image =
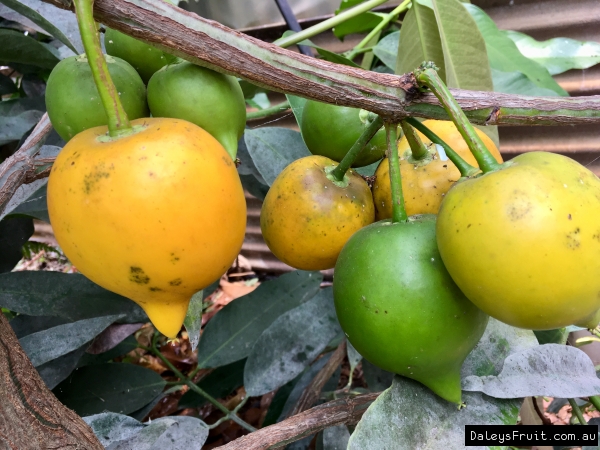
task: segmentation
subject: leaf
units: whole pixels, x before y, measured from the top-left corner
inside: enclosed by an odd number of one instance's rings
[[[568,95],[551,76],[546,69],[537,63],[523,56],[513,41],[502,32],[498,28],[491,18],[477,6],[469,4],[462,5],[467,9],[475,21],[481,33],[484,37],[491,68],[505,72],[521,72],[527,76],[536,86],[554,91],[559,95]]]
[[[202,323],[203,303],[204,298],[203,291],[198,291],[191,298],[184,321],[184,325],[189,338],[190,344],[193,352],[195,350],[199,342]]]
[[[323,432],[323,450],[346,450],[350,438],[350,434],[346,425],[340,425],[332,427],[326,428]]]
[[[512,40],[523,55],[545,67],[551,75],[556,75],[572,69],[585,69],[600,63],[600,43],[591,41],[578,41],[573,39],[561,37],[555,38],[540,42],[525,34],[514,31],[504,31],[504,34]]]
[[[393,70],[396,68],[396,64],[399,48],[400,30],[389,34],[379,41],[374,47],[373,52],[386,66]]]
[[[108,411],[126,414],[137,410],[145,405],[162,392],[166,382],[158,374],[149,369],[131,364],[121,363],[109,363],[97,365],[88,366],[77,369],[65,380],[52,391],[60,401],[81,416],[96,414],[104,411]]]
[[[32,65],[51,70],[59,62],[59,58],[45,46],[33,38],[17,31],[6,29],[0,29],[0,41],[4,42],[0,49],[0,61],[11,63],[13,62],[18,63]]]
[[[540,96],[544,97],[553,96],[559,96],[555,91],[546,88],[540,87],[533,83],[526,75],[521,72],[505,72],[494,69],[492,69],[492,74],[495,92],[499,92],[532,96]]]
[[[363,359],[362,366],[364,377],[370,392],[379,392],[383,391],[391,386],[395,374],[386,371],[372,364],[365,359]]]
[[[463,364],[461,371],[461,378],[473,375],[481,376],[488,375],[497,375],[502,369],[505,360],[509,355],[521,352],[538,345],[537,340],[532,331],[512,327],[495,319],[490,318],[484,334],[477,345],[468,356]]]
[[[414,71],[419,65],[425,61],[433,61],[439,69],[438,73],[443,80],[446,80],[444,56],[441,43],[440,35],[433,10],[423,5],[417,1],[413,1],[411,9],[404,18],[399,37],[400,41],[399,45],[397,63],[395,70],[396,74],[402,74]]]
[[[53,316],[31,316],[23,314],[19,314],[9,322],[17,338],[20,339],[28,335],[49,329],[61,325],[69,323],[70,321],[64,318]]]
[[[270,187],[277,176],[284,168],[292,162],[300,158],[311,155],[302,138],[300,133],[290,129],[271,127],[264,127],[251,130],[246,130],[245,137],[245,141],[249,152],[259,172]]]
[[[141,323],[133,324],[113,324],[108,327],[94,339],[92,343],[87,350],[88,353],[95,355],[105,353],[117,346],[128,337],[140,329],[145,324]]]
[[[246,102],[250,107],[256,108],[260,110],[268,108],[271,106],[270,101],[266,93],[258,92],[254,97],[250,98],[246,98]]]
[[[465,438],[464,433],[465,425],[515,425],[522,399],[505,400],[488,397],[480,393],[463,393],[463,400],[466,404],[465,408],[458,410],[455,404],[443,400],[418,382],[402,377],[396,376],[392,386],[379,396],[362,417],[349,441],[348,450],[387,450],[392,448],[397,450],[432,449],[457,450],[464,449]]]
[[[52,389],[69,376],[69,375],[77,366],[79,361],[84,354],[87,346],[87,342],[79,348],[41,365],[36,368],[42,379],[48,388]]]
[[[549,413],[557,414],[561,408],[569,404],[568,399],[564,398],[554,398],[548,406],[546,410]],[[584,400],[580,399],[574,399],[577,405],[581,407],[589,403]]]
[[[559,329],[540,331],[533,331],[540,345],[551,343],[558,344],[566,344],[569,333],[566,328],[559,328]]]
[[[357,33],[361,33],[369,31],[376,27],[381,22],[382,18],[382,14],[371,12],[366,12],[345,21],[336,26],[333,30],[335,36],[339,39],[341,39],[347,35]]]
[[[0,145],[14,141],[18,141],[30,130],[36,125],[42,116],[43,112],[32,110],[21,113],[17,115],[7,117],[5,116],[0,116]]]
[[[53,359],[57,358],[78,348],[90,341],[112,323],[122,316],[112,315],[111,316],[99,317],[91,319],[87,319],[54,327],[25,336],[19,340],[23,349],[28,356],[32,364],[37,367]]]
[[[230,303],[215,315],[207,324],[198,348],[198,367],[202,368],[222,366],[246,358],[249,354],[254,344],[265,329],[280,315],[312,298],[318,290],[323,276],[318,272],[295,271],[283,275],[274,280],[270,280],[263,283],[254,291]]]
[[[300,378],[300,376],[277,389],[277,390],[269,406],[261,427],[265,427],[276,423],[282,412],[284,407],[294,387]]]
[[[6,272],[10,272],[22,258],[21,248],[29,239],[33,235],[34,231],[33,221],[29,218],[17,217],[19,218],[12,218],[8,217],[0,221],[0,273]]]
[[[243,385],[245,359],[243,359],[216,369],[201,379],[197,385],[213,397],[217,399],[224,398],[236,389]],[[208,401],[204,397],[189,389],[180,399],[179,404],[179,408],[199,408]]]
[[[281,315],[263,332],[254,345],[248,357],[244,372],[244,386],[249,396],[260,396],[280,387],[296,377],[322,352],[330,341],[342,331],[337,320],[334,306],[332,288],[321,289],[312,299]]]
[[[300,127],[302,123],[302,118],[303,110],[305,105],[308,100],[304,98],[292,95],[286,94],[286,97],[290,104],[293,113],[296,119],[298,126]]]
[[[513,354],[506,358],[501,373],[496,376],[468,376],[463,381],[463,390],[484,392],[497,398],[509,398],[533,396],[542,396],[573,398],[600,394],[600,381],[597,377],[592,361],[584,352],[574,347],[556,344],[545,344]]]
[[[106,447],[113,443],[125,440],[133,436],[143,429],[144,425],[138,421],[128,416],[111,412],[106,412],[82,418],[90,427],[102,445]]]
[[[4,3],[6,7],[0,6],[0,16],[23,24],[38,31],[44,32],[48,33],[69,47],[73,46],[75,54],[83,53],[83,47],[76,18],[74,14],[70,11],[61,9],[53,5],[45,3],[40,0],[0,0],[0,3]],[[60,37],[59,32],[71,45],[71,46]],[[42,18],[37,20],[36,14]],[[19,8],[13,6],[18,3]]]
[[[42,271],[25,271],[0,274],[0,306],[4,307],[16,312],[36,316],[42,316],[47,315],[63,317],[73,321],[101,316],[114,315],[124,315],[123,319],[118,322],[132,323],[147,322],[147,317],[141,308],[130,300],[102,288],[80,274],[67,274],[58,272]]]
[[[0,96],[17,92],[18,90],[17,86],[14,83],[11,78],[3,74],[0,74]]]
[[[85,353],[77,363],[77,367],[82,367],[88,365],[102,364],[110,361],[117,357],[122,356],[137,348],[138,347],[138,343],[134,335],[131,335],[124,340],[118,345],[109,351],[96,355]]]
[[[318,54],[324,60],[344,65],[355,67],[361,67],[344,56],[323,48],[315,44],[309,39],[305,39],[296,45],[302,46],[306,46],[311,47],[316,49]],[[287,37],[296,33],[295,31],[289,30],[283,33],[282,37]]]
[[[29,19],[43,30],[60,41],[72,50],[75,54],[80,53],[59,28],[57,27],[35,10],[28,6],[23,1],[11,0],[0,0],[0,2]]]
[[[352,345],[348,340],[347,342],[347,356],[349,361],[350,367],[350,373],[352,374],[357,366],[360,362],[362,360],[362,356]]]

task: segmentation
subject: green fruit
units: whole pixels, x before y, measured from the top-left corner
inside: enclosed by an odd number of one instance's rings
[[[417,380],[448,401],[461,404],[460,370],[462,363],[481,337],[487,324],[488,317],[471,303],[454,283],[444,266],[437,249],[435,234],[435,215],[419,215],[410,217],[408,222],[392,223],[388,220],[377,222],[356,232],[342,249],[335,268],[333,290],[336,310],[339,321],[349,341],[365,359],[385,370]]]
[[[141,41],[115,30],[107,28],[105,34],[105,38],[104,42],[107,54],[118,57],[126,61],[134,67],[146,85],[154,73],[166,65],[176,62],[178,58]]]
[[[69,141],[73,136],[87,129],[108,124],[108,119],[105,112],[87,60],[85,55],[69,57],[59,62],[52,71],[47,82],[45,97],[47,111],[51,122],[56,131],[65,141]],[[133,67],[121,59],[105,55],[109,72],[114,83],[124,108],[130,120],[147,117],[149,113],[146,101],[146,89],[144,83]]]
[[[166,117],[183,119],[193,123],[206,130],[221,143],[232,157],[236,155],[238,142],[244,131],[246,120],[246,111],[244,95],[238,82],[234,77],[218,73],[209,69],[186,62],[180,62],[163,68],[155,73],[148,84],[148,101],[151,112],[154,117]]]
[[[308,148],[312,154],[325,156],[335,161],[340,162],[368,125],[367,118],[368,114],[366,111],[354,108],[337,106],[309,100],[305,105],[302,116],[301,129],[303,138]],[[366,146],[354,163],[352,167],[361,167],[374,163],[383,157],[387,148],[385,132],[382,127]]]

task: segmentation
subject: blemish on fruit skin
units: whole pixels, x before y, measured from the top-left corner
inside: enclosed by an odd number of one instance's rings
[[[109,178],[111,174],[104,169],[104,164],[99,164],[101,165],[96,166],[94,171],[89,173],[84,176],[84,192],[89,195],[95,187],[97,183],[101,181],[102,178]]]
[[[169,283],[170,286],[178,286],[182,284],[182,279],[180,278],[176,278],[178,279],[171,280]]]
[[[161,292],[164,290],[158,287],[149,287],[149,290],[152,292]]]
[[[148,284],[150,280],[151,279],[147,276],[142,268],[134,266],[130,266],[130,273],[129,280],[135,283],[140,284]]]

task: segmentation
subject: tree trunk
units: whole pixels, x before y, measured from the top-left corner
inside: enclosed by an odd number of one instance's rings
[[[20,345],[4,314],[0,314],[0,448],[9,450],[84,449],[103,450],[102,446],[89,427],[77,414],[63,405],[46,386]]]

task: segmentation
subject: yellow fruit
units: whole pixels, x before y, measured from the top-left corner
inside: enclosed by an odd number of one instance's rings
[[[268,192],[261,210],[261,227],[264,239],[272,252],[282,261],[295,268],[305,270],[321,270],[333,268],[343,246],[354,233],[374,221],[374,210],[371,193],[367,184],[360,176],[350,169],[346,174],[344,182],[336,184],[326,176],[328,172],[337,166],[336,162],[324,156],[312,155],[295,161],[286,167],[278,176]]]
[[[52,169],[48,185],[48,208],[51,221],[58,243],[76,267],[88,278],[103,287],[133,300],[143,308],[157,329],[170,338],[175,337],[181,328],[191,296],[217,279],[227,270],[238,254],[244,238],[246,219],[246,203],[235,165],[222,146],[206,131],[186,121],[175,119],[146,119],[132,121],[136,133],[119,139],[108,139],[106,127],[93,128],[76,135],[61,151]]]
[[[424,144],[430,148],[433,159],[422,162],[414,162],[406,136],[398,142],[398,151],[400,159],[403,192],[405,200],[405,205],[408,215],[425,214],[437,214],[442,200],[450,188],[460,177],[460,172],[445,155],[440,155],[429,139],[417,132]],[[389,173],[389,164],[386,157],[379,165],[376,171],[376,180],[373,186],[373,194],[376,211],[376,221],[392,217],[392,206]],[[434,132],[465,160],[473,166],[478,167],[476,162],[464,140],[452,121],[427,120],[423,123]],[[500,153],[491,139],[477,128],[476,133],[483,139],[484,143],[498,162],[503,162]]]

